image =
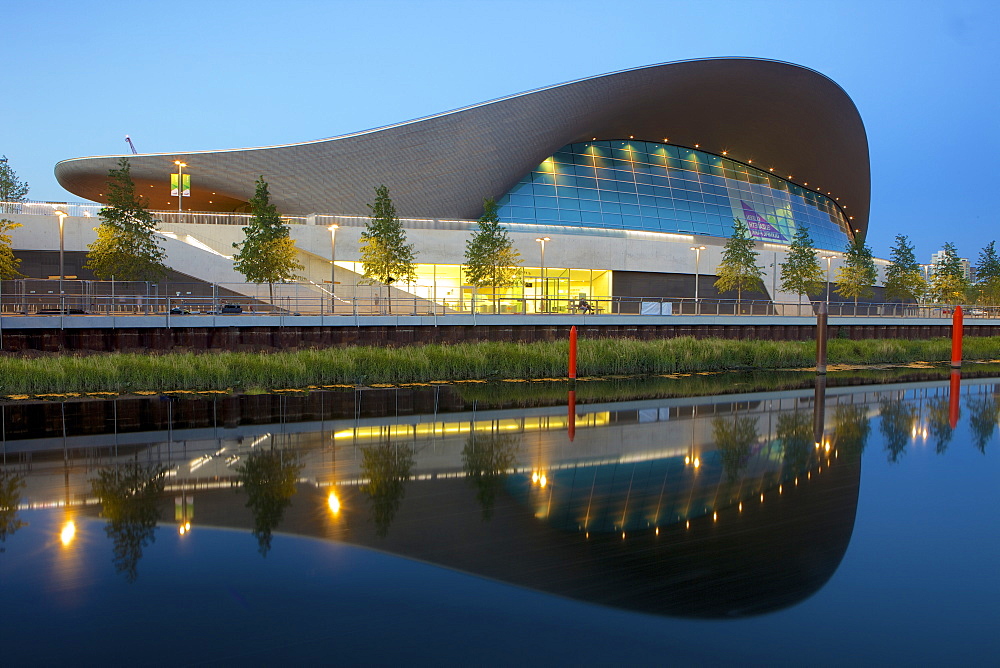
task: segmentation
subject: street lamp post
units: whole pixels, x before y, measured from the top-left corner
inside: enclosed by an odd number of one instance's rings
[[[182,214],[182,199],[184,195],[183,192],[183,168],[187,166],[184,162],[177,160],[175,162],[178,168],[178,186],[177,190],[178,200],[178,212]]]
[[[331,233],[331,272],[330,276],[331,286],[331,314],[333,313],[336,305],[335,302],[335,248],[336,232],[339,227],[337,224],[333,224],[328,227]]]
[[[542,311],[548,311],[547,296],[547,284],[545,272],[545,243],[551,240],[548,236],[544,237],[536,238],[535,241],[540,243],[541,253],[541,278],[543,286]]]
[[[63,284],[65,272],[64,267],[64,219],[69,215],[61,210],[55,210],[54,213],[59,218],[59,289],[60,299],[62,299],[63,289]]]
[[[836,256],[834,255],[826,255],[821,257],[827,261],[827,273],[826,280],[827,284],[826,289],[826,297],[825,301],[828,307],[830,302],[830,289],[831,285],[830,281],[831,277],[830,275],[832,258],[833,260]]]
[[[695,277],[694,292],[695,310],[696,314],[700,314],[699,295],[699,275],[700,253],[701,251],[707,248],[703,246],[690,247],[690,250],[696,251],[696,264]]]

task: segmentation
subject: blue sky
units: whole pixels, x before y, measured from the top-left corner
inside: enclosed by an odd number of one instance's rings
[[[1000,24],[1000,3],[979,1],[700,1],[616,2],[583,0],[349,1],[283,1],[59,2],[41,0],[15,4],[5,11],[5,85],[0,115],[0,148],[37,200],[79,200],[59,187],[52,174],[55,163],[64,158],[127,152],[124,136],[129,133],[141,153],[258,146],[311,140],[402,121],[542,86],[631,67],[699,57],[746,56],[784,60],[816,69],[839,83],[858,105],[869,137],[873,193],[869,241],[876,254],[885,258],[896,234],[905,233],[915,242],[920,262],[947,240],[973,261],[987,241],[1000,238],[992,195],[1000,176],[996,154],[1000,148],[1000,47],[993,30]]]

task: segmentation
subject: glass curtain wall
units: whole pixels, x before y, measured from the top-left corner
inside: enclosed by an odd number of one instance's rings
[[[839,250],[846,246],[850,233],[850,221],[834,199],[755,167],[696,149],[634,140],[609,140],[570,144],[542,162],[500,200],[500,217],[503,222],[687,233],[730,238],[735,217],[748,223],[754,238],[788,244],[800,225],[807,225],[816,247]]]
[[[610,270],[545,267],[544,276],[541,267],[521,266],[513,286],[495,291],[490,287],[476,288],[466,282],[462,265],[428,264],[416,264],[417,280],[411,284],[392,286],[413,295],[418,300],[439,305],[443,312],[451,311],[489,313],[527,313],[546,312],[565,313],[577,311],[581,301],[586,301],[595,312],[603,310],[611,295],[612,274]],[[375,300],[376,296],[385,298],[384,285],[337,285],[336,293],[344,299]],[[361,262],[338,261],[336,266],[356,274],[359,282],[364,271]]]

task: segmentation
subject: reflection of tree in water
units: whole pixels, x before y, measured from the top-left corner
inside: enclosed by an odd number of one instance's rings
[[[158,465],[144,465],[137,462],[97,470],[97,477],[91,480],[92,491],[102,505],[101,515],[109,521],[104,530],[113,543],[113,562],[117,572],[123,572],[128,582],[133,583],[137,576],[137,565],[142,556],[143,548],[155,541],[155,532],[160,513],[156,502],[163,491],[165,480],[165,467]]]
[[[953,431],[950,424],[949,407],[949,401],[947,397],[931,399],[928,406],[928,430],[935,444],[936,454],[943,454],[947,449],[953,435]]]
[[[17,511],[21,496],[20,490],[25,484],[21,475],[4,470],[0,470],[0,544],[6,541],[7,537],[12,535],[25,525],[17,516]],[[4,552],[5,548],[0,545],[0,553]]]
[[[1000,405],[994,396],[981,396],[967,399],[970,426],[977,449],[984,454],[986,445],[992,437],[996,426]]]
[[[509,469],[513,466],[516,456],[521,444],[520,437],[510,434],[503,434],[477,435],[474,430],[467,439],[462,453],[464,469],[468,475],[470,483],[477,488],[477,497],[482,509],[482,520],[488,520],[492,517],[495,498]]]
[[[883,399],[880,402],[880,431],[885,439],[885,446],[889,463],[895,463],[904,452],[908,441],[915,416],[915,410],[912,406],[900,399],[893,400]]]
[[[257,539],[259,551],[265,558],[271,547],[272,532],[282,521],[284,512],[297,490],[295,484],[302,466],[294,455],[280,450],[262,450],[253,450],[236,468],[243,492],[247,494],[248,500],[245,506],[251,510],[254,522],[253,535]]]
[[[853,458],[860,456],[864,451],[871,428],[870,421],[865,407],[848,404],[841,404],[836,406],[834,417],[834,436],[838,449],[844,451],[846,456]]]
[[[757,424],[758,417],[736,417],[730,422],[727,418],[717,417],[712,420],[714,441],[721,453],[724,472],[728,482],[734,482],[746,467],[751,450],[751,445],[758,439]]]
[[[776,437],[782,442],[784,464],[787,471],[797,474],[807,469],[815,447],[812,418],[811,413],[799,412],[779,414],[776,429]]]
[[[405,494],[405,484],[408,479],[413,462],[413,447],[408,444],[397,444],[387,441],[362,448],[361,470],[369,482],[360,489],[369,497],[371,518],[375,525],[377,536],[385,537]]]

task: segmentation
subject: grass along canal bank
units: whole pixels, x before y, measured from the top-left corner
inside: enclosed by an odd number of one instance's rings
[[[0,395],[81,392],[127,393],[184,390],[265,390],[341,384],[349,385],[474,380],[565,378],[569,345],[567,341],[528,343],[487,342],[393,348],[359,346],[271,353],[246,353],[242,352],[145,354],[119,353],[80,356],[0,357]],[[745,369],[769,370],[811,367],[815,362],[815,342],[675,338],[649,341],[613,339],[586,339],[579,342],[578,369],[581,376],[646,375]],[[829,364],[893,364],[913,362],[941,362],[950,359],[950,339],[904,340],[833,340],[828,345]],[[965,340],[964,360],[994,360],[1000,357],[1000,337],[973,337]]]

